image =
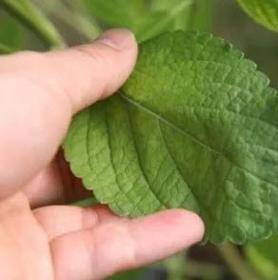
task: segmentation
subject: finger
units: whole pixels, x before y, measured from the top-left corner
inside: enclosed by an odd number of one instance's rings
[[[22,188],[23,193],[27,196],[32,209],[52,204],[67,204],[72,203],[79,200],[87,198],[92,196],[92,191],[87,191],[82,184],[81,180],[73,176],[68,165],[65,161],[60,151],[51,164],[50,164],[45,168],[29,183]]]
[[[197,242],[202,238],[204,230],[203,223],[197,215],[183,210],[167,210],[167,211],[130,221],[122,221],[106,223],[98,227],[68,234],[55,239],[51,243],[56,279],[61,280],[67,279],[68,280],[102,279],[116,272],[141,266],[161,259]]]
[[[25,184],[50,162],[57,150],[65,134],[73,113],[92,103],[113,93],[125,80],[131,71],[135,62],[137,49],[134,37],[127,31],[119,30],[109,32],[92,44],[63,51],[58,51],[42,54],[26,52],[0,58],[0,83],[1,87],[0,106],[0,133],[1,137],[0,146],[1,163],[0,168],[0,198],[8,194],[16,188]]]
[[[39,208],[33,211],[34,215],[37,220],[41,225],[45,231],[49,239],[50,240],[69,233],[82,230],[88,229],[94,227],[103,223],[122,219],[124,218],[120,218],[114,214],[106,207],[102,205],[96,205],[91,207],[85,208],[70,206],[51,206]]]
[[[116,29],[105,32],[99,39],[90,44],[79,46],[64,50],[55,51],[44,53],[28,52],[24,52],[13,55],[5,56],[1,56],[0,75],[9,74],[14,75],[19,74],[31,82],[48,90],[50,94],[54,94],[57,102],[60,102],[59,98],[65,101],[64,106],[69,102],[73,111],[76,112],[100,99],[104,98],[116,91],[123,83],[126,80],[134,66],[137,53],[137,47],[134,36],[132,33],[124,29]]]

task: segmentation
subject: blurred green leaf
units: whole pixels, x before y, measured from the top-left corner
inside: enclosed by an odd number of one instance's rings
[[[101,0],[84,0],[85,4],[93,15],[102,22],[106,25],[110,26],[127,27],[133,30],[133,31],[137,31],[140,26],[144,20],[146,16],[146,11],[144,7],[144,0],[134,0],[130,1],[124,0],[113,0],[115,1],[109,0],[105,1]]]
[[[164,32],[172,30],[181,29],[185,30],[187,19],[187,8],[192,4],[192,0],[181,0],[177,1],[163,0],[159,3],[158,0],[153,0],[150,6],[145,5],[145,1],[141,0],[135,0],[131,1],[127,0],[110,0],[106,1],[98,0],[84,0],[85,4],[92,14],[95,17],[106,27],[123,27],[128,28],[134,32],[139,41],[143,41]]]
[[[193,6],[194,0],[186,0],[188,1],[180,0],[153,0],[152,3],[152,8],[157,11],[170,11],[180,6],[179,10],[176,14],[172,21],[172,28],[173,30],[177,30],[179,29],[184,30],[184,31],[188,29],[190,24],[190,16],[192,12],[192,8]]]
[[[0,54],[7,54],[12,52],[8,47],[0,43]]]
[[[5,46],[5,48],[14,51],[14,50],[18,50],[22,47],[23,43],[23,33],[22,31],[16,22],[11,18],[7,16],[3,15],[0,18],[0,42],[1,46]]]
[[[212,18],[213,14],[212,10],[213,2],[215,0],[196,0],[195,5],[195,12],[192,18],[192,29],[202,31],[208,32],[211,31],[212,27]]]
[[[278,279],[278,253],[277,255],[278,247],[278,236],[276,235],[268,239],[263,241],[254,242],[247,245],[245,249],[246,255],[250,262],[259,273],[267,279],[276,280]]]
[[[139,270],[135,270],[123,273],[113,276],[107,279],[110,280],[138,280],[143,279],[144,269],[137,269]]]
[[[247,14],[251,17],[258,23],[262,25],[271,30],[278,32],[278,0],[237,0],[240,5]]]
[[[63,39],[56,28],[56,27],[34,3],[30,0],[20,0],[22,1],[14,0],[0,0],[0,6],[14,18],[16,19],[31,30],[44,42],[51,48],[60,48],[65,46],[65,43]]]

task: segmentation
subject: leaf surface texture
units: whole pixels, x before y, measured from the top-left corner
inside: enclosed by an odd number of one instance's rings
[[[138,62],[134,71],[130,78],[117,95],[96,104],[77,115],[74,120],[65,143],[65,154],[75,175],[82,178],[85,186],[93,191],[100,202],[107,203],[117,213],[121,215],[138,216],[168,208],[185,208],[196,212],[202,217],[206,225],[206,239],[216,243],[228,240],[237,243],[263,238],[278,230],[278,105],[277,92],[269,86],[269,79],[257,69],[254,63],[244,58],[243,54],[221,39],[208,35],[179,32],[165,34],[141,44]]]

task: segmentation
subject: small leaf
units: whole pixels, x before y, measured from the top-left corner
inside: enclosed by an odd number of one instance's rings
[[[16,22],[16,21],[9,17],[3,15],[0,19],[0,39],[1,49],[8,51],[9,50],[15,51],[21,49],[23,45],[24,42],[23,37],[24,34],[22,29]]]
[[[85,186],[93,190],[98,200],[109,205],[115,212],[121,215],[138,216],[168,208],[186,208],[200,214],[206,225],[206,239],[216,243],[226,240],[238,243],[267,237],[278,228],[278,105],[277,92],[269,87],[269,81],[265,75],[257,71],[254,63],[244,58],[242,53],[223,40],[209,35],[179,32],[165,34],[141,44],[138,62],[132,76],[118,94],[87,109],[76,116],[69,131],[65,144],[65,155],[75,175],[82,178]]]
[[[256,22],[262,25],[271,30],[278,32],[278,0],[237,0],[240,5],[245,11],[248,15],[252,17]]]
[[[168,31],[182,30],[185,31],[189,29],[191,22],[191,16],[193,15],[194,1],[195,0],[152,0],[151,3],[151,7],[153,11],[159,12],[163,11],[168,13],[168,19],[170,13],[174,14],[171,18],[171,24],[168,24]]]
[[[93,0],[83,0],[93,15],[105,25],[109,27],[123,27],[128,28],[134,32],[138,40],[141,41],[148,39],[167,31],[181,29],[185,30],[187,26],[187,9],[193,2],[193,0],[164,0],[157,5],[156,0],[149,3],[154,4],[148,9],[144,0],[136,0],[132,1],[120,0],[111,1]],[[178,22],[182,19],[183,20],[182,24]]]
[[[245,248],[246,255],[250,262],[253,266],[265,279],[274,280],[278,280],[278,256],[277,252],[278,244],[278,235],[275,235],[270,238],[266,240],[255,242],[248,244]]]

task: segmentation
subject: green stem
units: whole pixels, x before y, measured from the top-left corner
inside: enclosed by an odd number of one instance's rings
[[[179,259],[177,264],[175,255],[172,259],[167,259],[160,263],[150,266],[154,269],[163,271],[164,269],[167,271],[168,277],[167,279],[182,279],[184,280],[188,278],[190,279],[194,278],[207,279],[212,279],[216,280],[218,279],[222,279],[224,274],[224,269],[219,265],[211,263],[201,262],[183,258],[183,263]]]
[[[159,32],[162,28],[161,27],[169,25],[170,22],[177,17],[177,15],[183,11],[188,7],[189,7],[193,4],[193,0],[185,0],[180,2],[170,9],[168,13],[162,20],[158,21],[150,27],[147,29],[145,29],[138,33],[137,36],[139,38],[139,42],[141,42],[151,37],[155,34],[159,33],[158,30]]]
[[[180,254],[173,256],[163,261],[164,266],[167,272],[167,279],[170,280],[181,280],[185,278],[186,267],[185,262],[185,255],[184,253],[180,253]]]
[[[88,207],[93,205],[97,203],[96,197],[95,199],[93,196],[91,197],[77,201],[71,204],[74,206],[87,207]]]
[[[8,12],[14,16],[24,24],[28,27],[51,48],[61,48],[65,46],[65,44],[61,36],[55,27],[43,13],[29,0],[1,0],[0,5]]]
[[[237,248],[233,245],[229,243],[226,243],[218,246],[218,249],[222,256],[233,273],[241,280],[261,280],[241,256]]]
[[[186,274],[190,279],[193,278],[208,279],[212,279],[216,280],[217,279],[221,279],[224,274],[223,270],[220,266],[210,263],[199,262],[187,260],[186,263]]]
[[[50,15],[51,14],[63,21],[69,26],[74,29],[86,38],[86,39],[91,40],[95,39],[101,32],[101,30],[96,23],[95,23],[86,16],[79,5],[75,5],[75,2],[71,2],[69,6],[62,2],[57,2],[54,7],[47,2],[40,3]]]

